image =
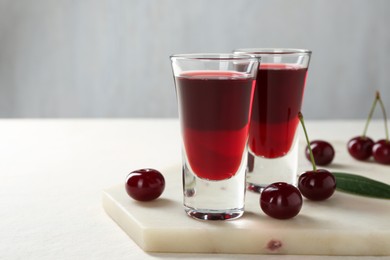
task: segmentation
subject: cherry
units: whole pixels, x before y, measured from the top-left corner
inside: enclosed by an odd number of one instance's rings
[[[348,141],[347,145],[348,151],[350,155],[354,158],[358,160],[367,160],[372,154],[372,148],[374,144],[374,141],[370,138],[366,136],[357,136],[353,138]]]
[[[322,166],[330,164],[333,160],[335,155],[335,151],[332,145],[328,142],[320,140],[310,141],[310,146],[313,153],[314,159],[316,164]],[[305,150],[305,154],[307,159],[310,160],[310,153],[308,145]]]
[[[349,140],[347,144],[347,148],[350,155],[354,158],[358,160],[366,160],[371,157],[372,153],[372,148],[374,144],[373,140],[370,138],[366,136],[367,131],[369,123],[371,119],[377,102],[378,102],[379,96],[379,92],[376,92],[376,95],[371,108],[368,116],[366,122],[363,132],[362,136],[357,136]]]
[[[323,169],[317,169],[312,149],[311,148],[310,143],[304,122],[303,116],[301,112],[299,112],[298,115],[300,121],[303,128],[306,139],[308,146],[310,158],[312,163],[313,169],[312,171],[307,171],[301,174],[298,179],[298,187],[303,196],[308,199],[317,201],[321,200],[325,200],[332,196],[336,188],[336,180],[334,176],[328,171]]]
[[[147,168],[145,169],[141,169],[133,171],[127,176],[126,182],[125,186],[127,194],[134,199],[140,201],[149,201],[153,200],[157,198],[161,195],[164,190],[165,186],[165,180],[162,174],[158,171],[154,169]]]
[[[332,196],[335,190],[336,186],[336,181],[334,176],[328,171],[324,169],[318,169],[315,171],[307,171],[300,175],[298,182],[298,187],[303,196],[311,200],[318,201],[327,199]]]
[[[384,139],[377,141],[374,145],[372,151],[373,149],[373,156],[375,161],[382,164],[390,164],[390,141],[388,141]]]
[[[374,145],[372,149],[373,156],[375,161],[382,164],[390,164],[390,147],[389,132],[387,126],[387,117],[384,105],[381,98],[380,97],[379,93],[377,93],[377,97],[381,107],[384,118],[385,128],[386,139],[384,139],[377,141]]]
[[[260,206],[264,213],[271,217],[278,219],[288,219],[296,216],[300,211],[302,207],[302,197],[298,189],[292,185],[284,182],[278,182],[269,185],[263,189],[261,193],[260,200]]]

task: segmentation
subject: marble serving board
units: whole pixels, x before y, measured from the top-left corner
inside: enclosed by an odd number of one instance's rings
[[[321,202],[314,202],[304,199],[302,210],[295,218],[287,220],[279,220],[270,218],[262,212],[259,206],[259,194],[247,192],[245,213],[240,219],[222,222],[202,221],[194,220],[186,215],[182,205],[181,169],[179,164],[167,169],[162,169],[166,182],[166,189],[160,198],[154,201],[145,203],[134,201],[127,195],[123,184],[106,189],[103,193],[102,200],[105,211],[143,250],[151,252],[223,253],[272,254],[341,255],[390,255],[390,200],[368,198],[344,193],[336,191],[331,199]],[[336,157],[331,166],[325,168],[330,170],[348,172],[366,176],[390,184],[390,166],[379,165],[373,162],[360,162],[352,159],[345,150],[345,142],[333,141],[336,151]],[[310,165],[303,156],[303,151],[300,151],[300,169],[310,169]]]

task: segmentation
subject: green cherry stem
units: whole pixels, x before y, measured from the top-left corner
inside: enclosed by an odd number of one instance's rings
[[[366,136],[366,135],[368,128],[370,122],[376,106],[376,104],[380,98],[379,92],[377,90],[375,98],[372,104],[372,106],[367,119],[362,136],[364,139]]]
[[[378,100],[381,107],[384,118],[385,127],[386,141],[387,142],[389,142],[389,133],[387,123],[387,117],[384,105],[382,99],[381,99],[379,91],[377,91],[377,100]]]
[[[306,129],[304,122],[303,116],[301,112],[298,112],[298,117],[301,123],[302,127],[304,131],[305,136],[310,155],[310,158],[313,168],[314,173],[317,169],[313,154],[310,144],[310,143]]]

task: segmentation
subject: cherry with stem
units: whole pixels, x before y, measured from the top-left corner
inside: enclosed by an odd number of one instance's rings
[[[303,196],[310,200],[319,201],[325,200],[332,196],[336,188],[336,180],[334,176],[328,171],[324,169],[317,169],[312,150],[310,146],[310,142],[304,122],[303,115],[299,111],[298,116],[302,126],[309,149],[310,159],[312,164],[313,170],[304,172],[299,176],[298,183],[298,187]]]
[[[350,155],[354,158],[358,160],[366,160],[371,157],[372,153],[372,149],[374,144],[374,141],[366,135],[367,133],[368,127],[375,109],[377,103],[380,98],[379,92],[376,92],[376,95],[371,107],[363,132],[362,136],[357,136],[349,140],[347,144],[347,148]]]
[[[387,116],[384,104],[378,91],[377,94],[377,99],[381,107],[384,119],[385,127],[385,131],[386,139],[382,139],[378,141],[373,145],[372,150],[372,154],[374,158],[375,161],[382,164],[390,164],[390,146],[389,133],[387,125]]]
[[[324,166],[330,164],[333,160],[335,156],[335,151],[333,147],[329,142],[321,140],[315,140],[310,142],[310,147],[312,151],[315,162],[317,165]],[[305,150],[305,154],[306,158],[310,161],[310,153],[308,145]]]

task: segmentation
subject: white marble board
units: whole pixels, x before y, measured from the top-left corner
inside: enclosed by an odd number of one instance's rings
[[[190,218],[184,212],[182,204],[181,174],[180,163],[162,171],[166,180],[166,189],[160,198],[151,202],[143,203],[132,200],[125,192],[124,183],[107,189],[103,193],[102,200],[105,211],[143,250],[151,252],[221,253],[276,254],[335,255],[390,255],[390,200],[368,198],[344,193],[336,192],[331,199],[321,202],[313,202],[305,199],[302,210],[299,215],[292,219],[286,220],[277,220],[264,215],[259,206],[259,195],[251,192],[247,192],[245,214],[238,220],[221,222],[199,221]],[[336,157],[329,170],[349,172],[373,178],[390,184],[390,166],[379,165],[373,162],[359,162],[351,158],[345,150],[344,141],[331,141],[336,150]],[[300,169],[310,169],[310,163],[303,158],[302,147],[300,153]]]

